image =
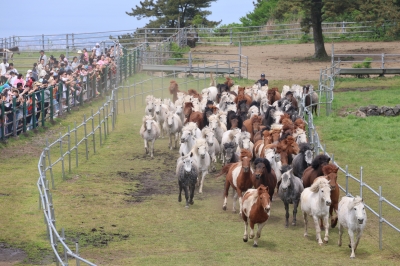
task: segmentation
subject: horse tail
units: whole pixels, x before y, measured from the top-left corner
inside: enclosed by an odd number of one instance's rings
[[[222,167],[221,171],[214,176],[216,178],[221,177],[219,176],[225,175],[229,172],[230,168],[234,163],[229,163]]]

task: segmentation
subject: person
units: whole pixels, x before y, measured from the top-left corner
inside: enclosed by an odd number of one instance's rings
[[[95,54],[98,59],[99,55],[100,57],[102,53],[102,48],[101,50],[100,45],[99,43],[96,43],[95,50]]]
[[[0,72],[1,78],[0,83],[3,84],[7,81],[7,77],[5,76],[7,72],[7,67],[9,67],[9,64],[7,63],[7,59],[3,59],[3,61],[0,65]]]
[[[11,85],[15,88],[19,88],[17,87],[18,83],[21,83],[22,84],[21,87],[25,85],[26,81],[24,79],[22,74],[18,74],[17,78],[14,81]]]
[[[78,66],[79,66],[80,62],[79,64],[78,59],[75,55],[75,57],[73,57],[73,62],[71,63],[71,67],[72,71],[76,71]]]
[[[47,63],[47,57],[44,52],[44,50],[41,50],[40,52],[40,56],[38,62],[39,63],[41,63],[41,60],[44,60],[44,64],[42,65],[46,65]]]
[[[12,86],[13,86],[16,79],[17,79],[17,75],[12,69],[10,72],[10,78],[8,79],[8,83]]]
[[[14,68],[14,64],[13,63],[9,63],[9,66],[10,70],[14,72],[18,75],[20,73],[17,71],[18,70]]]
[[[269,80],[265,79],[265,74],[263,74],[265,73],[261,74],[261,78],[255,83],[260,83],[261,86],[266,86],[268,85],[268,81]]]

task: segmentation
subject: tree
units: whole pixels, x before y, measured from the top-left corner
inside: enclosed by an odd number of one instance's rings
[[[145,27],[152,28],[167,28],[186,27],[192,25],[192,22],[197,23],[200,21],[205,25],[209,27],[217,26],[222,21],[210,21],[205,18],[212,12],[204,9],[210,8],[212,2],[217,0],[150,0],[145,0],[140,2],[140,6],[136,5],[131,12],[126,12],[127,15],[135,17],[139,20],[143,18],[156,18],[150,21]]]
[[[242,22],[243,26],[261,26],[265,25],[270,18],[272,18],[273,14],[273,10],[274,10],[279,0],[267,0],[269,1],[261,0],[257,0],[257,2],[253,2],[254,7],[255,7],[254,11],[251,12],[240,18],[241,23]]]

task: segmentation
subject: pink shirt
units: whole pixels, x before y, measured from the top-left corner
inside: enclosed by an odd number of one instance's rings
[[[13,84],[14,88],[15,86],[16,88],[18,83],[22,83],[23,87],[25,85],[25,81],[22,77],[21,79],[16,79]]]

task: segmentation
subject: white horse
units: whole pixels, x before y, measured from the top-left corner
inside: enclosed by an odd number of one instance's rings
[[[167,107],[168,106],[169,111],[175,112],[176,110],[175,106],[169,98],[165,98],[164,100],[163,98],[163,105],[164,103]]]
[[[253,156],[254,143],[250,141],[251,136],[249,132],[241,132],[238,144],[239,144],[238,149],[238,154],[240,154],[240,150],[243,149],[249,150]]]
[[[147,115],[154,116],[154,102],[155,98],[151,95],[147,95],[146,98],[146,103],[145,114]]]
[[[217,115],[221,123],[225,125],[225,129],[227,126],[227,112],[226,112],[219,110]]]
[[[331,204],[330,192],[331,190],[329,182],[325,177],[319,177],[313,182],[312,186],[304,189],[301,195],[301,209],[303,213],[305,228],[304,236],[307,237],[308,236],[307,229],[308,222],[307,215],[313,216],[314,223],[316,230],[316,238],[320,246],[324,243],[321,238],[321,230],[319,222],[322,218],[325,230],[325,234],[324,241],[328,243],[329,237],[329,208]]]
[[[167,105],[164,105],[160,99],[156,99],[154,103],[155,108],[154,109],[155,119],[158,123],[161,130],[161,137],[163,138],[164,136],[163,125],[169,111],[169,109]]]
[[[198,178],[199,192],[201,195],[202,191],[205,177],[208,173],[208,170],[210,166],[211,161],[210,156],[208,152],[208,145],[206,141],[207,140],[200,138],[202,139],[196,139],[195,145],[194,145],[192,149],[193,155],[198,164],[199,175]]]
[[[338,211],[339,235],[338,246],[341,246],[342,242],[342,235],[345,227],[347,228],[350,239],[350,246],[352,251],[350,258],[355,258],[355,251],[358,245],[367,221],[367,217],[364,203],[362,198],[358,196],[354,198],[344,196],[339,203]],[[354,238],[356,235],[356,239]]]
[[[195,143],[196,138],[195,137],[193,133],[193,129],[189,126],[184,126],[182,129],[181,138],[181,142],[179,152],[179,154],[182,154],[187,155],[191,150]]]
[[[297,144],[306,143],[308,143],[307,138],[306,132],[302,129],[301,128],[297,128],[295,132],[294,131],[293,136],[295,139]]]
[[[216,138],[219,143],[221,145],[223,133],[227,131],[226,124],[222,123],[218,115],[212,115],[208,117],[209,121],[209,127],[214,131],[215,135]],[[226,118],[225,121],[226,123]]]
[[[212,128],[211,128],[207,126],[203,128],[202,132],[202,136],[205,140],[206,139],[208,146],[208,151],[212,160],[212,163],[216,163],[217,161],[217,155],[221,154],[220,153],[220,146],[218,141],[215,137],[215,134]],[[211,169],[215,169],[215,165],[211,165]]]
[[[247,115],[247,119],[248,117],[249,119],[255,115],[260,115],[259,108],[256,106],[251,106],[248,111]]]
[[[265,98],[261,100],[260,107],[260,112],[262,116],[265,116],[267,111],[269,107],[270,106],[268,102],[268,98]]]
[[[184,112],[183,113],[184,107],[184,103],[182,99],[179,99],[175,101],[175,110],[176,110],[175,112],[179,117],[180,118],[182,123],[185,121]]]
[[[198,127],[197,123],[193,122],[188,122],[185,126],[185,128],[192,131],[192,134],[196,139],[201,138],[202,138],[202,133],[200,129]]]
[[[215,101],[213,102],[217,101],[217,98],[218,90],[215,86],[211,86],[211,87],[203,89],[202,92],[202,97],[207,99],[208,100]]]
[[[148,154],[149,152],[149,143],[150,141],[150,156],[153,157],[154,155],[154,143],[157,138],[159,138],[160,134],[160,129],[157,123],[152,116],[145,116],[143,119],[143,123],[140,129],[140,134],[144,140],[144,145],[146,154]]]
[[[175,142],[174,148],[177,148],[177,143],[180,138],[180,136],[182,128],[182,123],[178,115],[171,111],[169,112],[168,112],[166,120],[165,120],[163,125],[164,131],[168,134],[169,138],[169,147],[171,151],[173,149],[172,144],[172,137],[174,137],[174,144]]]
[[[281,170],[282,166],[280,154],[275,153],[275,149],[266,149],[264,152],[264,157],[270,162],[271,168],[275,171],[276,179],[277,177],[277,182],[280,182],[282,177],[282,173]]]

